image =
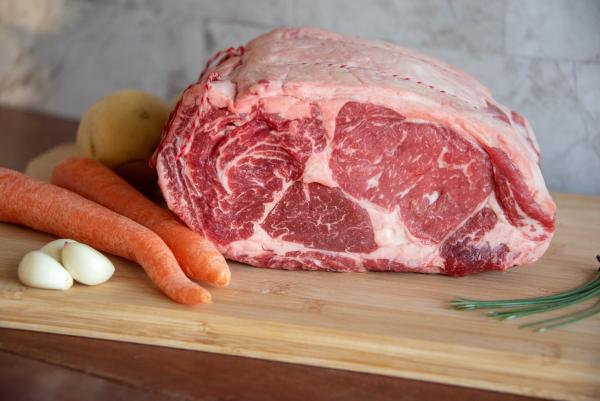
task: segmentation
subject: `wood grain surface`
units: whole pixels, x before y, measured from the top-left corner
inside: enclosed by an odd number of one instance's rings
[[[17,330],[2,329],[0,333],[0,347],[19,355],[84,372],[88,375],[105,377],[117,383],[125,383],[134,388],[144,389],[143,394],[148,394],[150,401],[160,394],[166,398],[161,401],[179,400],[242,401],[353,401],[459,401],[474,400],[497,401],[540,401],[529,397],[378,375],[226,355],[87,338]],[[107,396],[115,386],[110,382],[103,386],[93,382],[86,392],[76,390],[89,381],[79,373],[70,381],[74,384],[66,388],[52,382],[51,378],[66,376],[64,369],[56,372],[45,367],[18,360],[13,361],[34,374],[21,377],[7,366],[3,370],[0,352],[0,389],[9,389],[18,379],[19,391],[0,392],[0,398],[8,401],[53,400],[136,400],[135,393],[122,389],[112,397]],[[32,366],[39,370],[40,378]],[[58,396],[52,398],[52,391]]]
[[[560,211],[556,238],[546,256],[535,265],[517,268],[505,273],[488,273],[460,279],[440,276],[379,273],[335,274],[330,273],[269,271],[232,263],[233,281],[229,289],[213,289],[215,304],[193,307],[183,307],[172,303],[157,291],[134,264],[113,257],[118,273],[109,283],[96,287],[76,286],[65,293],[24,288],[16,281],[15,266],[26,251],[39,247],[53,237],[4,223],[0,228],[0,304],[0,326],[193,349],[374,373],[557,399],[590,400],[600,398],[600,318],[595,318],[551,333],[537,334],[517,329],[518,322],[497,323],[477,313],[454,312],[446,308],[447,302],[456,295],[474,298],[500,298],[539,295],[559,291],[582,283],[593,275],[596,267],[593,260],[600,231],[600,198],[555,194]]]

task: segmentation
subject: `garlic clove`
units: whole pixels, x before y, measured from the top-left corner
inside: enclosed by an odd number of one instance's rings
[[[70,242],[77,242],[70,239],[58,239],[48,243],[41,248],[40,251],[50,256],[60,263],[62,262],[61,257],[62,249],[65,243]]]
[[[115,270],[114,266],[108,258],[93,248],[87,245],[75,242],[68,242],[64,244],[62,251],[62,262],[66,270],[72,275],[73,279],[83,284],[90,285],[95,285],[100,284],[108,280],[113,275]]]
[[[27,286],[45,289],[68,290],[73,284],[73,280],[70,274],[52,257],[40,251],[32,251],[25,255],[19,264],[18,269],[18,277],[21,282]]]

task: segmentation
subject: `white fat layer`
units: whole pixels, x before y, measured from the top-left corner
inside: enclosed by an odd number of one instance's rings
[[[431,205],[437,201],[439,197],[439,192],[437,191],[431,192],[433,193],[423,195],[423,198],[427,200],[429,206],[430,205]]]
[[[219,108],[223,108],[232,106],[235,98],[236,92],[235,84],[228,80],[221,81],[211,81],[207,95],[208,100],[214,107]]]
[[[396,196],[400,198],[404,198],[417,184],[417,182],[415,182],[402,191],[396,193]],[[380,195],[381,198],[384,196]]]
[[[281,115],[282,117],[284,114],[286,119],[293,120],[310,117],[311,113],[310,102],[300,101],[295,98],[287,96],[274,96],[272,97],[265,97],[260,99],[259,102],[265,113]]]
[[[397,207],[391,212],[368,201],[363,200],[350,199],[359,204],[369,215],[374,231],[375,241],[379,247],[376,250],[363,256],[369,259],[383,259],[395,261],[403,264],[409,267],[417,268],[427,266],[441,266],[442,260],[436,257],[436,253],[438,249],[438,245],[427,245],[412,236],[405,227]]]
[[[376,188],[379,184],[380,177],[382,176],[383,171],[381,171],[375,175],[371,177],[367,180],[367,190],[369,189]]]
[[[329,165],[330,153],[330,147],[327,147],[325,151],[317,153],[313,153],[306,162],[302,179],[302,182],[307,183],[318,183],[330,187],[337,187],[338,185],[334,179]]]

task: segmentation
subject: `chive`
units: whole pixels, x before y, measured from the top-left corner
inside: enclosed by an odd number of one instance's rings
[[[598,303],[593,306],[573,314],[564,315],[557,317],[540,321],[538,321],[526,324],[519,326],[522,328],[534,328],[534,331],[538,332],[542,332],[576,322],[593,316],[600,313],[600,303]]]
[[[486,315],[498,320],[510,320],[547,312],[571,306],[600,296],[600,268],[592,281],[580,286],[557,294],[531,298],[499,300],[493,301],[465,299],[461,298],[455,299],[450,302],[450,307],[460,311],[482,309],[493,309],[514,308],[507,310],[493,310]],[[542,332],[586,319],[600,313],[600,303],[578,312],[522,325],[521,328],[531,328],[538,332]],[[600,255],[595,256],[600,263]]]
[[[534,314],[552,311],[580,303],[600,295],[600,285],[583,295],[579,295],[563,301],[552,303],[540,306],[535,306],[527,308],[513,309],[505,311],[495,311],[488,313],[488,316],[501,320],[515,319],[516,318],[525,317]]]
[[[462,310],[487,309],[494,308],[503,308],[536,304],[542,304],[561,301],[573,296],[577,296],[583,292],[596,287],[600,282],[600,269],[594,280],[582,286],[557,294],[546,296],[532,298],[516,299],[489,301],[476,300],[457,298],[459,299],[452,300],[450,304],[453,309]]]

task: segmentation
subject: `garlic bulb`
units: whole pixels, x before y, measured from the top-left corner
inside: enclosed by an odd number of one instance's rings
[[[18,276],[20,281],[27,286],[46,289],[68,290],[73,284],[73,280],[71,276],[63,267],[60,263],[50,256],[40,251],[32,251],[25,255],[21,261],[18,268]]]
[[[114,266],[108,258],[93,248],[87,245],[75,242],[68,242],[64,244],[62,251],[62,263],[66,270],[72,275],[73,279],[83,284],[90,285],[95,285],[100,284],[108,280],[113,274],[115,270]]]

